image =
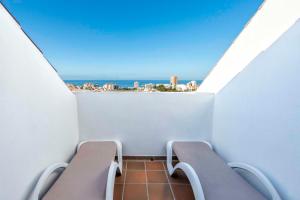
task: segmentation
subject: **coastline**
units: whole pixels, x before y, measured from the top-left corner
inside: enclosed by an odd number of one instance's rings
[[[64,80],[69,89],[74,92],[88,91],[99,92],[115,91],[124,92],[134,91],[135,92],[189,92],[196,91],[202,81],[198,80],[199,81],[191,80],[177,80],[177,77],[174,76],[174,80],[159,80],[101,80]]]
[[[67,84],[71,84],[77,86],[82,86],[86,83],[91,83],[95,85],[102,86],[106,84],[112,84],[117,85],[122,88],[133,88],[134,86],[134,82],[139,82],[140,86],[144,86],[146,84],[169,84],[170,82],[170,80],[137,80],[131,79],[133,80],[65,80],[63,81]],[[178,84],[186,84],[193,80],[178,80]],[[202,82],[202,80],[195,80],[198,83],[196,84],[201,84]]]

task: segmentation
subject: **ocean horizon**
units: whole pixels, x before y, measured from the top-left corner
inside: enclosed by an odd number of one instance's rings
[[[149,83],[156,84],[169,84],[170,82],[170,80],[64,80],[65,83],[72,84],[77,86],[81,86],[85,83],[91,83],[100,86],[102,86],[107,83],[115,84],[122,88],[129,88],[134,86],[134,82],[136,81],[140,83],[139,84],[140,86],[144,86],[146,84],[151,84]],[[178,84],[186,84],[191,81],[194,81],[192,80],[178,80]],[[197,83],[197,85],[200,85],[202,82],[202,80],[195,80]]]

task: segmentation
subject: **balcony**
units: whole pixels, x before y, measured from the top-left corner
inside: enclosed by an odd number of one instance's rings
[[[215,152],[226,162],[243,162],[253,165],[265,175],[275,187],[282,199],[299,200],[300,172],[299,168],[300,158],[300,92],[299,88],[300,58],[300,4],[295,1],[284,2],[266,1],[221,59],[217,65],[204,81],[199,91],[186,93],[161,93],[109,92],[105,93],[84,92],[72,93],[58,75],[55,70],[32,41],[26,35],[9,12],[0,3],[0,133],[2,138],[0,148],[1,165],[0,178],[0,199],[18,200],[30,199],[41,174],[50,165],[57,162],[69,162],[75,154],[78,143],[87,140],[119,140],[123,146],[123,175],[115,178],[114,199],[195,199],[195,193],[187,176],[182,170],[178,170],[176,175],[171,177],[168,172],[166,162],[166,145],[169,140],[194,141],[205,140],[211,143]]]

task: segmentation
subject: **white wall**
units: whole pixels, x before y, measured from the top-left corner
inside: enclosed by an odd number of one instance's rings
[[[27,199],[38,176],[47,166],[53,163],[68,160],[74,151],[76,143],[78,142],[78,126],[77,121],[76,98],[68,89],[53,69],[38,50],[25,35],[21,30],[19,26],[8,13],[0,3],[0,134],[1,138],[0,145],[0,199],[7,200],[14,200]]]
[[[300,0],[265,0],[261,7],[245,27],[213,69],[200,86],[199,91],[202,92],[217,93],[240,72],[259,54],[271,45],[287,30],[293,25],[300,16]]]
[[[168,140],[175,139],[209,139],[211,134],[212,109],[213,103],[213,96],[209,94],[193,93],[136,93],[132,92],[116,93],[102,93],[82,92],[76,94],[78,102],[79,122],[80,135],[81,140],[90,139],[118,139],[122,141],[124,149],[124,155],[138,156],[139,155],[146,155],[151,156],[156,155],[165,155],[165,145]]]
[[[215,104],[213,134],[212,139],[217,151],[225,158],[229,161],[243,161],[252,164],[265,172],[271,179],[284,199],[298,200],[300,197],[300,92],[300,20],[296,24],[275,43],[247,66],[246,69],[237,76],[219,93],[215,97]]]

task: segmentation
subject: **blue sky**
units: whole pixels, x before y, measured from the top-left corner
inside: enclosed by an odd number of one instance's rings
[[[220,58],[261,4],[263,0],[132,0],[81,0],[65,1],[53,0],[49,1],[33,0],[4,0],[3,2],[18,20],[23,28],[37,44],[57,70],[63,79],[168,79],[172,75],[177,75],[181,79],[203,79]]]

